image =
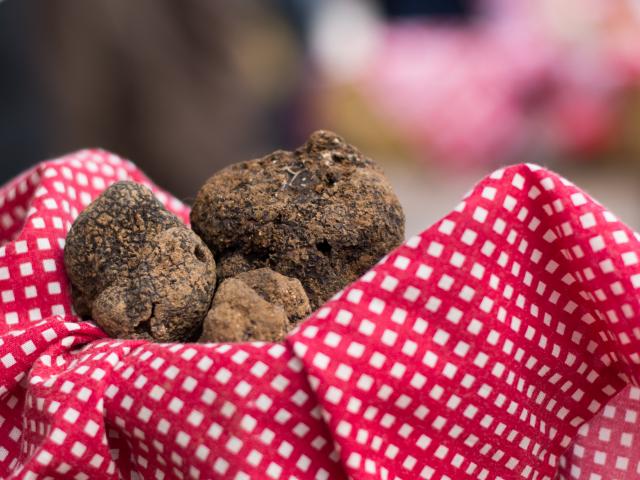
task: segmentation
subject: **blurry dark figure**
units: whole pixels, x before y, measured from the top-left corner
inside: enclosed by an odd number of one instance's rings
[[[0,184],[4,183],[22,170],[46,156],[46,149],[44,144],[43,109],[39,96],[27,41],[28,33],[28,2],[0,2]]]
[[[472,0],[381,0],[383,10],[387,16],[391,18],[419,17],[430,17],[438,19],[448,19],[465,20],[471,17],[474,12]]]
[[[134,161],[158,183],[180,197],[189,199],[212,173],[225,165],[266,153],[280,143],[283,127],[278,120],[298,79],[298,50],[291,30],[272,5],[259,1],[227,2],[148,0],[133,2],[122,0],[100,0],[92,2],[79,1],[38,3],[31,13],[39,19],[34,51],[52,103],[50,121],[53,128],[51,151],[59,154],[84,147],[97,146],[111,150]]]

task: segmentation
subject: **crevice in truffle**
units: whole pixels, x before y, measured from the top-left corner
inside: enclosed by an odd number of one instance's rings
[[[134,332],[137,334],[147,334],[152,335],[151,328],[151,320],[155,318],[155,312],[157,303],[153,302],[151,306],[151,311],[149,317],[145,320],[140,321],[134,328]]]
[[[253,250],[244,256],[250,263],[256,262],[261,262],[265,264],[268,260],[270,255],[267,250]]]
[[[139,322],[134,328],[134,332],[137,334],[150,334],[151,332],[151,316],[149,319]]]
[[[200,337],[201,337],[203,329],[203,327],[202,323],[199,323],[189,335],[185,336],[185,341],[188,342],[197,342]]]
[[[335,173],[330,172],[325,175],[325,182],[327,186],[332,187],[336,183],[338,179]]]
[[[323,254],[323,255],[328,256],[331,254],[332,248],[328,241],[324,239],[316,243],[316,249]]]
[[[201,262],[206,263],[207,261],[207,257],[203,247],[200,245],[196,245],[194,252],[195,257]]]

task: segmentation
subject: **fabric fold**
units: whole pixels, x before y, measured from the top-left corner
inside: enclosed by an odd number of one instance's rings
[[[638,383],[638,363],[637,237],[615,217],[567,181],[535,165],[521,165],[497,171],[477,185],[465,200],[448,216],[395,251],[290,336],[294,351],[302,358],[350,474],[354,478],[554,478],[559,460],[580,427],[630,382]]]
[[[188,223],[188,208],[152,185],[133,164],[101,150],[87,150],[42,164],[0,189],[0,296],[0,475],[4,478],[197,478],[517,479],[640,479],[640,404],[639,241],[635,233],[573,184],[534,164],[503,168],[481,181],[450,214],[382,259],[376,266],[329,301],[290,334],[284,343],[166,344],[108,339],[92,322],[81,322],[73,315],[62,260],[64,237],[77,213],[110,184],[122,178],[148,184],[167,207]]]

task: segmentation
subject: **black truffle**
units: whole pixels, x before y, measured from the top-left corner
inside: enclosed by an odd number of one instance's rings
[[[311,136],[305,145],[293,152],[277,151],[260,159],[248,161],[230,166],[211,177],[198,193],[191,214],[192,227],[204,240],[218,260],[218,278],[222,280],[250,269],[267,267],[287,276],[297,278],[302,282],[314,309],[376,263],[381,257],[400,244],[404,236],[404,215],[400,204],[380,167],[334,133],[319,130]]]
[[[131,182],[118,182],[111,186],[79,215],[68,234],[64,254],[65,268],[72,284],[72,298],[76,312],[81,316],[90,317],[110,335],[119,338],[149,339],[162,342],[186,340],[194,336],[199,330],[211,303],[216,281],[215,264],[212,254],[200,238],[175,216],[166,210],[147,187]]]
[[[238,274],[235,278],[240,280],[253,289],[262,297],[269,302],[283,308],[291,324],[295,324],[310,314],[311,310],[309,301],[301,282],[297,279],[287,277],[268,268],[262,268],[254,270],[248,271]]]
[[[280,341],[295,323],[310,314],[309,302],[300,282],[296,279],[288,278],[267,268],[263,268],[242,273],[235,277],[223,281],[215,294],[212,307],[204,320],[203,331],[200,341],[207,342],[258,341]]]

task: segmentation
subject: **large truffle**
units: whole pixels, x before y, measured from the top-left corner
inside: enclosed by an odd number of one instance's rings
[[[289,329],[299,320],[307,316],[310,312],[309,301],[298,279],[288,278],[267,268],[263,268],[242,273],[235,277],[223,281],[216,292],[211,309],[205,318],[202,335],[199,341],[210,342],[227,342],[256,340],[265,341],[281,341]]]
[[[175,216],[166,210],[147,187],[131,182],[118,182],[111,186],[79,215],[68,234],[64,254],[65,268],[72,284],[72,298],[76,312],[81,316],[90,317],[110,335],[119,338],[142,338],[165,342],[185,340],[197,334],[211,303],[216,281],[215,264],[212,254],[200,238]]]
[[[199,191],[191,213],[192,228],[203,238],[218,260],[218,279],[228,278],[248,269],[268,267],[284,275],[300,279],[314,308],[361,275],[385,254],[400,244],[404,236],[404,215],[400,204],[380,167],[334,133],[319,130],[311,136],[305,145],[293,152],[277,151],[262,158],[233,165],[217,173]]]

